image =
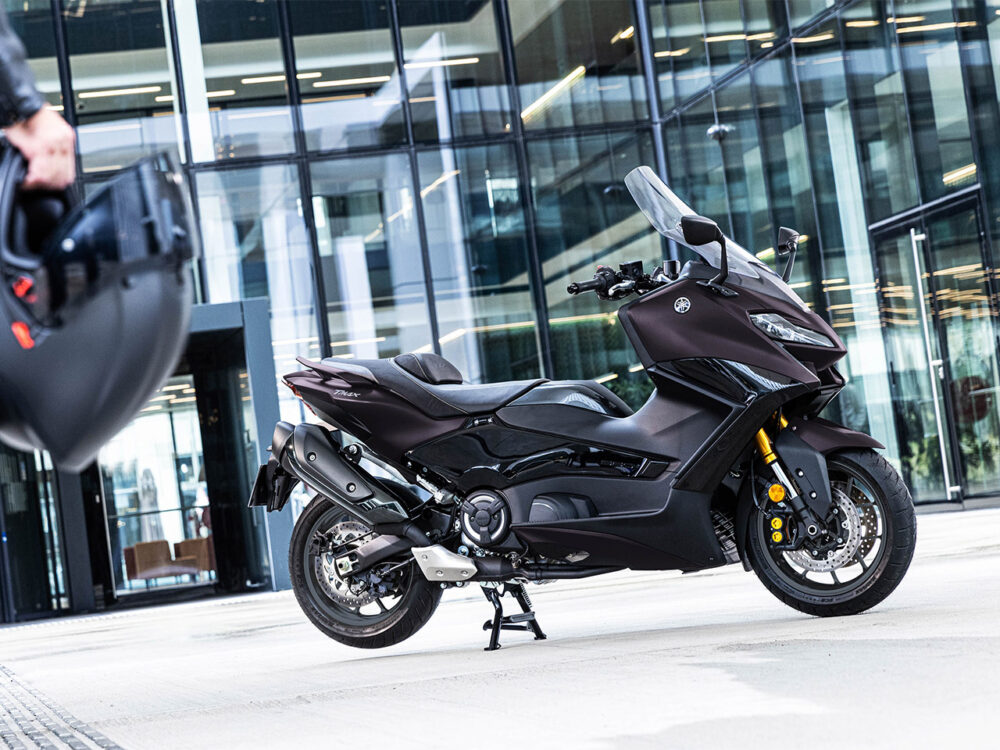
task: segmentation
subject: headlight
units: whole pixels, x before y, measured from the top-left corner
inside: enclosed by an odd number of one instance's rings
[[[783,341],[826,347],[834,347],[833,342],[823,335],[792,323],[779,314],[773,313],[763,313],[750,316],[754,324],[771,338]]]

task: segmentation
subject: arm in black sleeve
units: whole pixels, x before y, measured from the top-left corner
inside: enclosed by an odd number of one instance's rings
[[[22,43],[10,26],[5,9],[0,4],[0,128],[28,118],[46,104],[45,100],[36,88],[34,76],[27,63],[25,49]]]

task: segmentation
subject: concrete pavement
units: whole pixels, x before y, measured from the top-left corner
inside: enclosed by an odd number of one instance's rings
[[[0,709],[17,709],[29,724],[37,711],[36,738],[64,746],[40,718],[59,728],[58,714],[78,720],[77,747],[101,746],[101,738],[126,748],[285,748],[320,742],[330,747],[619,748],[784,747],[996,747],[1000,742],[1000,509],[920,516],[917,558],[899,589],[872,612],[850,618],[815,619],[786,608],[738,566],[686,576],[670,573],[622,573],[586,581],[557,583],[530,589],[548,641],[535,643],[524,633],[504,632],[501,651],[485,654],[486,634],[480,629],[491,608],[475,589],[449,592],[431,622],[409,641],[381,652],[355,651],[325,638],[304,619],[290,593],[256,595],[0,628]],[[7,733],[30,748],[22,730]]]

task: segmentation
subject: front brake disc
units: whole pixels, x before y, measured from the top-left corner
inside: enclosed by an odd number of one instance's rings
[[[858,509],[842,490],[836,487],[831,487],[835,504],[839,511],[838,520],[840,527],[836,533],[845,540],[838,548],[827,551],[824,556],[816,557],[806,549],[785,552],[789,561],[807,570],[815,572],[827,572],[838,569],[854,561],[855,554],[861,547],[863,541],[862,522]]]

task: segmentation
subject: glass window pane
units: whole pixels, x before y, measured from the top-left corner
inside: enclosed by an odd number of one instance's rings
[[[270,301],[273,345],[278,376],[298,368],[295,356],[318,357],[320,350],[317,329],[311,257],[299,196],[299,180],[296,167],[288,164],[197,173],[196,186],[206,272],[207,301],[212,303],[267,296]],[[282,419],[301,422],[305,418],[300,403],[287,388],[278,387]]]
[[[705,37],[700,4],[697,0],[678,2],[659,0],[650,3],[653,54],[663,109],[668,110],[708,86],[710,82]]]
[[[431,351],[431,336],[425,284],[409,162],[405,153],[319,162],[312,166],[312,195],[333,356],[365,358],[389,357],[406,351]]]
[[[106,495],[114,577],[119,590],[164,585],[188,584],[210,580],[214,575],[212,530],[196,394],[193,375],[173,376],[139,413],[136,418],[102,449],[99,459]]]
[[[427,222],[429,247],[442,354],[456,365],[470,382],[487,382],[538,377],[541,370],[538,352],[536,319],[528,271],[528,251],[521,193],[513,147],[505,145],[428,152],[420,154],[421,189]]]
[[[951,190],[962,188],[977,182],[977,165],[973,155],[961,63],[951,2],[942,2],[896,2],[895,9],[900,18],[913,17],[919,10],[920,22],[894,24],[901,54],[910,110],[914,144],[925,202],[939,197]]]
[[[813,201],[813,187],[809,170],[810,156],[807,152],[796,87],[790,65],[790,55],[786,51],[755,66],[753,76],[760,122],[761,139],[766,157],[765,172],[768,184],[774,225],[768,230],[765,247],[772,247],[776,241],[779,227],[786,226],[796,229],[800,234],[799,249],[793,268],[792,283],[800,283],[813,278],[812,267],[821,268],[817,256],[819,246]],[[811,284],[796,288],[808,305],[816,304]],[[795,48],[812,45],[801,37]],[[771,252],[764,260],[774,265],[775,259]],[[817,39],[827,35],[819,33],[808,36]]]
[[[401,90],[395,62],[386,3],[381,0],[297,0],[289,4],[297,68],[296,75],[301,94],[303,125],[309,149],[324,151],[399,143],[405,139],[401,102]]]
[[[721,149],[716,141],[708,137],[707,132],[716,122],[711,96],[707,97],[686,110],[665,128],[668,169],[672,189],[684,200],[702,215],[712,217],[728,234],[732,235]]]
[[[886,17],[885,8],[882,2],[859,2],[843,12],[843,31],[847,56],[848,83],[854,107],[854,118],[868,210],[868,221],[876,221],[918,204],[912,145],[906,119],[900,115],[906,111],[901,76],[892,47],[890,24],[880,23],[871,26],[871,21]]]
[[[28,63],[36,79],[36,85],[50,106],[58,111],[63,111],[63,106],[53,31],[52,4],[49,0],[4,0],[3,4],[8,16],[11,28],[23,42],[27,53]]]
[[[821,13],[835,4],[836,0],[788,0],[788,4],[791,26],[794,29],[804,25],[817,15]],[[762,4],[753,0],[747,0],[747,5]]]
[[[848,384],[826,410],[826,417],[873,435],[887,446],[887,455],[898,463],[899,451],[885,349],[883,344],[872,262],[852,119],[848,101],[844,63],[833,22],[815,31],[816,36],[832,34],[828,40],[795,47],[795,58],[810,157],[809,161],[823,252],[821,288],[830,322],[847,346],[847,356],[838,365]],[[792,282],[798,292],[814,285],[812,279]]]
[[[644,260],[647,269],[663,258],[661,241],[635,204],[623,182],[625,175],[637,166],[654,164],[650,135],[643,133],[559,138],[529,142],[528,149],[537,222],[537,233],[546,292],[555,378],[596,378],[634,405],[642,403],[650,388],[646,374],[628,370],[639,361],[617,322],[617,304],[601,303],[593,294],[570,296],[565,289],[570,281],[591,278],[599,263],[617,268],[621,262]]]
[[[157,1],[94,0],[74,5],[72,12],[64,13],[78,125],[78,145],[85,173],[118,169],[147,154],[166,149],[177,151],[182,134],[174,100],[176,89],[171,58],[165,44],[164,5]]]
[[[748,45],[752,56],[765,53],[775,45],[776,40],[783,38],[787,35],[787,20],[784,3],[766,2],[759,2],[759,0],[743,0],[743,10],[746,27]]]
[[[759,253],[773,247],[775,231],[771,224],[764,171],[765,161],[758,135],[756,110],[750,88],[750,73],[743,73],[717,92],[717,113],[724,137],[718,141],[702,137],[702,148],[709,150],[721,150],[726,170],[725,182],[732,219],[732,237],[752,252]],[[773,262],[774,257],[771,249],[769,257],[761,258],[767,262]],[[719,222],[725,217],[711,216]]]
[[[595,123],[638,120],[647,117],[645,88],[637,51],[637,41],[631,3],[627,0],[563,0],[555,2],[539,2],[535,0],[509,0],[511,22],[522,110],[521,117],[526,129],[566,127]]]
[[[436,0],[409,0],[398,6],[415,139],[429,141],[499,132],[510,129],[511,110],[499,45],[493,2],[440,2]]]
[[[702,4],[706,34],[705,39],[709,55],[713,80],[726,74],[746,59],[747,55],[746,36],[744,32],[739,3],[731,0],[703,0]]]
[[[196,18],[193,4],[189,1],[174,4],[177,26],[192,154],[195,162],[287,152],[293,149],[292,126],[278,25],[276,0],[198,0]]]

